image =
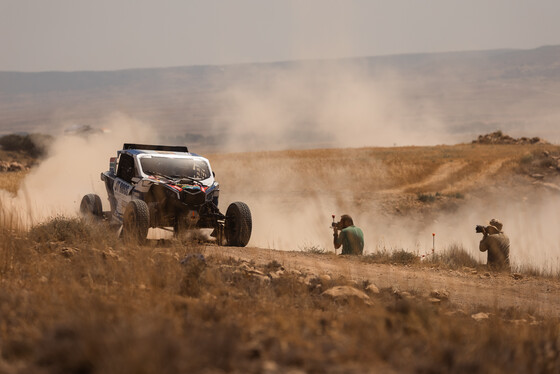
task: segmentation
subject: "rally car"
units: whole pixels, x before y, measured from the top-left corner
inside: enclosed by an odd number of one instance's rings
[[[105,184],[110,206],[110,212],[103,212],[101,200],[97,194],[84,195],[80,205],[80,212],[85,216],[95,219],[106,219],[121,228],[122,235],[125,240],[142,242],[146,239],[149,228],[164,228],[173,231],[177,235],[190,229],[207,228],[213,229],[212,234],[220,245],[246,246],[250,238],[252,229],[252,219],[249,207],[244,202],[232,202],[223,215],[218,208],[219,192],[219,185],[207,159],[194,153],[190,153],[186,146],[168,146],[125,143],[122,150],[117,151],[117,156],[110,158],[110,166],[108,171],[101,173],[101,179]]]

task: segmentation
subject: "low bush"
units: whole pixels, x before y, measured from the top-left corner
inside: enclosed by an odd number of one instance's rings
[[[417,255],[413,253],[405,251],[406,250],[401,249],[392,253],[390,257],[390,261],[393,263],[402,264],[409,264],[416,263],[420,260],[419,259]]]
[[[81,218],[71,218],[63,216],[57,216],[47,221],[36,225],[29,229],[28,238],[37,243],[60,242],[75,245],[81,244],[116,245],[119,241],[116,232],[105,223],[88,222]]]
[[[429,262],[432,263],[443,264],[449,267],[454,269],[464,267],[476,267],[481,264],[469,253],[460,245],[454,244],[445,249],[442,253],[435,253],[433,256],[429,257]]]
[[[0,146],[3,150],[21,152],[33,157],[39,157],[45,155],[49,146],[53,140],[52,136],[40,134],[10,134],[0,137]]]
[[[436,201],[437,197],[436,195],[432,194],[427,194],[421,193],[417,195],[418,200],[424,203],[430,203]]]
[[[90,240],[92,235],[91,228],[83,219],[77,218],[69,218],[62,216],[58,216],[48,221],[34,226],[29,230],[29,238],[38,243],[43,242],[58,241],[63,242],[74,243],[86,241]]]
[[[388,251],[384,248],[383,250],[374,252],[360,257],[362,261],[374,263],[393,264],[401,264],[406,265],[420,262],[417,254],[406,251],[403,249],[392,251]]]
[[[327,253],[326,249],[320,246],[316,245],[305,245],[299,249],[303,252],[315,254],[325,254]]]

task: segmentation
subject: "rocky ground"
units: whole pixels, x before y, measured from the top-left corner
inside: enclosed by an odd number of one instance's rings
[[[417,297],[442,299],[438,295],[467,312],[480,308],[484,310],[491,308],[509,308],[551,317],[560,317],[560,284],[557,279],[517,273],[488,271],[485,267],[461,267],[457,269],[444,268],[439,264],[379,264],[368,262],[367,258],[298,252],[290,252],[251,248],[217,247],[211,246],[206,248],[206,253],[216,255],[228,256],[262,265],[274,261],[280,263],[284,269],[297,273],[302,282],[308,284],[314,279],[335,279],[342,276],[359,285],[365,282],[377,288],[390,289],[397,295],[405,292],[404,296],[409,297],[412,290]],[[276,274],[262,274],[272,279]]]
[[[437,264],[372,264],[364,258],[246,248],[220,247],[176,240],[150,241],[143,246],[127,246],[107,235],[104,227],[92,227],[79,221],[58,218],[25,234],[1,231],[0,285],[0,373],[109,373],[132,372],[157,373],[285,373],[510,372],[514,373],[551,372],[559,365],[558,328],[558,280],[515,274],[493,274],[477,267],[453,269]]]

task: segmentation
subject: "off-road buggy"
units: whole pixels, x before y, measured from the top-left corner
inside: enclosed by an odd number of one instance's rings
[[[101,179],[105,184],[110,205],[110,212],[103,212],[101,198],[95,194],[84,195],[80,205],[80,212],[87,217],[95,219],[105,219],[119,228],[124,239],[128,241],[145,241],[149,228],[162,228],[175,231],[176,236],[189,229],[207,228],[213,229],[212,234],[220,245],[246,246],[250,238],[252,229],[252,219],[249,207],[244,202],[234,202],[229,205],[225,215],[218,209],[219,185],[215,180],[215,175],[207,159],[196,154],[188,152],[188,147],[135,144],[124,144],[123,149],[118,151],[116,157],[111,157],[109,170],[101,174]]]

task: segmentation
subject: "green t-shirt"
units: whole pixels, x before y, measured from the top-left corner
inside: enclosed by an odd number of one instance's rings
[[[337,244],[342,244],[342,254],[352,254],[359,255],[363,254],[364,241],[362,229],[352,225],[341,230],[337,240]]]

